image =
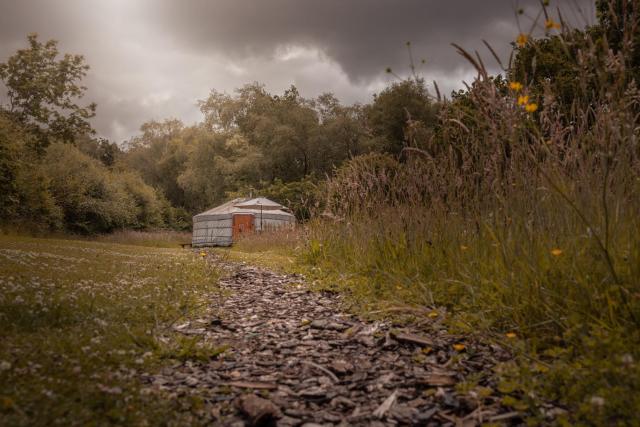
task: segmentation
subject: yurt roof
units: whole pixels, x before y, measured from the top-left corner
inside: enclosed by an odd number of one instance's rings
[[[283,206],[266,198],[261,197],[252,199],[244,198],[237,198],[194,216],[197,217],[212,215],[239,213],[259,214],[262,211],[269,211],[269,213],[290,216],[294,216],[290,213],[285,211]]]
[[[255,198],[248,200],[235,204],[236,207],[246,209],[261,209],[265,210],[278,209],[282,209],[283,206],[275,202],[263,197],[258,197],[260,198]]]

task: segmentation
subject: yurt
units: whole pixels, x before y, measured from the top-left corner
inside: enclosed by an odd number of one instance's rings
[[[263,197],[257,198],[238,198],[196,215],[193,218],[192,247],[215,246],[229,246],[243,233],[272,229],[294,225],[295,217],[284,206]]]

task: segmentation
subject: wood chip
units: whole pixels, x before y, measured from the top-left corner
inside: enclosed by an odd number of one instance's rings
[[[244,381],[236,381],[224,383],[222,384],[234,387],[245,388],[256,389],[273,390],[278,388],[278,385],[273,383],[256,382]]]
[[[378,418],[383,418],[386,413],[393,405],[395,402],[397,398],[397,390],[396,390],[386,399],[373,413],[373,415]]]
[[[302,363],[306,365],[314,368],[324,373],[335,383],[339,382],[339,379],[331,371],[324,367],[315,363],[308,361],[302,361]]]
[[[428,346],[432,347],[435,346],[434,342],[430,339],[425,337],[414,334],[391,331],[391,337],[400,342],[410,343],[425,347]]]
[[[426,385],[435,387],[440,386],[451,386],[456,384],[457,382],[454,376],[450,374],[445,374],[433,373],[418,379],[418,383]]]
[[[489,419],[491,422],[500,421],[501,421],[518,417],[522,416],[521,415],[520,413],[516,411],[512,411],[494,416]]]
[[[268,400],[249,393],[239,398],[238,403],[239,410],[248,418],[250,426],[262,426],[275,424],[274,421],[282,416],[280,409],[272,402]]]

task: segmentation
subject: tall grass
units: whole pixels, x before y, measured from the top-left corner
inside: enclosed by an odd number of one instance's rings
[[[607,424],[628,421],[640,404],[640,371],[634,361],[640,358],[640,150],[637,129],[640,93],[626,64],[623,51],[616,53],[587,32],[578,41],[574,32],[566,31],[559,38],[567,50],[577,50],[576,87],[572,105],[565,104],[555,92],[552,80],[536,88],[526,86],[533,76],[519,75],[525,88],[515,90],[500,78],[490,77],[480,60],[459,48],[460,52],[478,69],[478,77],[465,95],[443,103],[439,127],[432,133],[409,121],[407,129],[408,145],[401,160],[379,155],[356,158],[338,171],[327,185],[326,220],[318,220],[312,227],[305,260],[320,267],[351,273],[350,287],[360,298],[445,307],[456,313],[458,324],[497,335],[512,331],[526,340],[526,359],[546,359],[544,373],[520,375],[531,370],[526,363],[518,365],[516,393],[525,400],[528,392],[540,392],[570,408],[575,419]],[[518,99],[527,93],[538,104],[528,112]],[[518,75],[514,68],[506,70],[513,83]]]
[[[234,244],[234,248],[244,252],[261,252],[270,251],[278,253],[289,254],[300,249],[304,243],[304,229],[301,225],[294,227],[286,227],[278,229],[273,229],[247,234],[238,239]]]

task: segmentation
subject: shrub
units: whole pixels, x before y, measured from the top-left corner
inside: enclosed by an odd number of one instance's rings
[[[119,228],[132,228],[141,229],[161,227],[165,225],[164,216],[167,209],[166,202],[153,188],[144,183],[136,173],[119,170],[111,171],[100,162],[84,154],[72,145],[57,143],[49,147],[43,160],[43,170],[50,180],[51,194],[64,214],[65,227],[70,231],[84,233],[100,233],[109,232]]]
[[[32,150],[32,138],[10,119],[0,113],[0,222],[6,225],[23,226],[28,225],[42,231],[60,228],[62,221],[62,212],[55,202],[49,191],[50,182],[46,174],[36,166],[39,160]]]

